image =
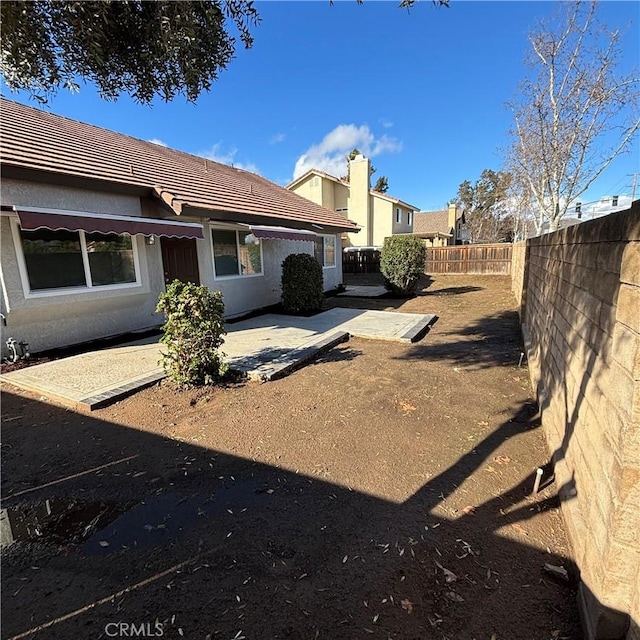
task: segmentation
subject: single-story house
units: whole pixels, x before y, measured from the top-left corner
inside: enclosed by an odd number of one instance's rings
[[[413,234],[421,238],[428,247],[440,247],[464,243],[467,238],[466,234],[464,212],[454,204],[450,204],[447,209],[435,211],[420,211],[414,215]]]
[[[325,290],[335,289],[342,281],[341,256],[341,233],[357,231],[357,224],[253,173],[53,114],[1,98],[0,160],[2,173],[0,229],[1,251],[0,283],[4,341],[9,337],[29,343],[31,353],[159,326],[164,318],[155,311],[158,296],[174,278],[195,282],[222,292],[228,319],[280,302],[281,292],[281,263],[291,252],[315,255],[323,266]]]

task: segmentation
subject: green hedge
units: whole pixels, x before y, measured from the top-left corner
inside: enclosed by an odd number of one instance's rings
[[[323,287],[323,275],[322,268],[316,259],[309,254],[291,254],[282,262],[282,301],[283,309],[290,313],[301,313],[320,309],[324,298]]]
[[[380,261],[380,269],[385,279],[385,285],[393,293],[400,296],[409,296],[414,294],[419,280],[424,273],[426,251],[424,243],[420,238],[409,235],[398,235],[385,238]]]

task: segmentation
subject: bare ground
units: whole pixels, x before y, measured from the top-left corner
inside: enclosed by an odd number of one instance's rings
[[[420,295],[407,301],[331,299],[326,304],[438,314],[439,320],[421,343],[406,345],[353,339],[312,364],[279,381],[178,392],[168,381],[88,416],[55,407],[5,386],[3,390],[3,508],[9,508],[16,535],[22,539],[3,550],[2,637],[70,639],[124,637],[118,623],[146,625],[147,638],[161,628],[163,638],[350,639],[368,638],[490,640],[581,638],[575,601],[576,576],[562,522],[556,488],[546,471],[543,491],[531,497],[536,467],[547,464],[548,455],[524,365],[518,368],[522,347],[508,278],[448,276],[425,282]],[[568,582],[544,570],[546,563],[568,569]]]

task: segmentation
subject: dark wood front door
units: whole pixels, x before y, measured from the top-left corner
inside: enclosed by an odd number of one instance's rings
[[[183,282],[191,282],[200,285],[196,243],[196,239],[162,238],[161,240],[162,258],[165,284],[168,284],[177,279]]]

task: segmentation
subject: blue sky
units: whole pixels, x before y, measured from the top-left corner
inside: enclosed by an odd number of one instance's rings
[[[344,154],[355,146],[371,156],[378,175],[388,176],[390,193],[425,210],[441,208],[455,195],[460,181],[477,179],[484,168],[499,169],[512,117],[504,104],[515,95],[524,71],[522,61],[528,48],[527,34],[538,19],[551,15],[557,2],[492,2],[452,0],[450,8],[439,8],[424,0],[409,12],[399,9],[396,2],[344,0],[330,6],[328,1],[257,2],[262,21],[254,30],[254,48],[241,51],[209,92],[190,105],[181,96],[170,103],[156,102],[150,107],[138,105],[126,96],[113,103],[101,100],[90,86],[82,86],[79,95],[61,91],[48,104],[52,112],[141,138],[252,170],[281,185],[311,166],[339,174]],[[623,64],[628,69],[638,65],[640,47],[639,10],[637,2],[602,2],[597,13],[605,23],[625,29]],[[630,193],[631,173],[640,171],[640,150],[637,142],[631,153],[620,157],[582,199],[585,203],[609,195]],[[3,95],[36,106],[25,94],[11,94],[3,87]]]

